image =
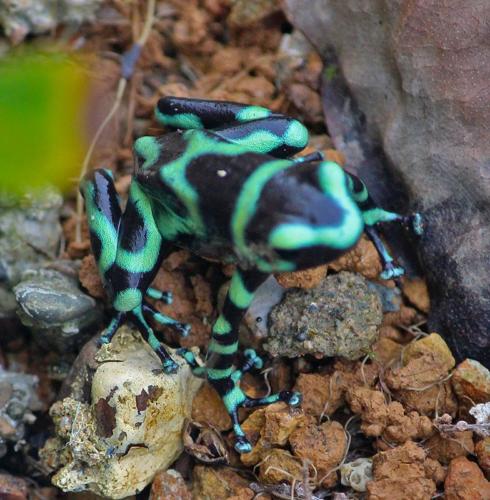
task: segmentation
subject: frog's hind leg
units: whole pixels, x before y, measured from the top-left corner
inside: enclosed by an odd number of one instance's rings
[[[177,365],[171,358],[146,320],[145,315],[149,316],[158,322],[175,328],[179,331],[188,331],[188,327],[154,310],[152,306],[145,301],[145,295],[156,298],[162,297],[159,293],[149,287],[159,268],[162,260],[169,250],[158,230],[153,215],[151,202],[137,182],[132,181],[126,208],[121,220],[116,258],[112,270],[110,277],[113,290],[113,307],[134,322],[145,339],[161,359],[165,372],[172,372],[177,369]]]
[[[149,325],[143,315],[142,309],[144,310],[144,305],[143,308],[135,308],[132,312],[132,319],[145,340],[159,357],[162,362],[162,367],[165,373],[172,373],[176,371],[178,367],[177,363],[172,359],[163,345],[158,339]]]
[[[173,328],[179,332],[183,337],[188,337],[190,330],[190,325],[185,323],[180,322],[168,316],[157,311],[152,307],[148,304],[143,303],[142,307],[144,312],[148,314],[152,317],[154,321],[164,326],[169,326]]]
[[[91,244],[100,275],[106,286],[110,280],[110,272],[116,258],[118,242],[118,232],[122,214],[112,172],[107,169],[96,169],[85,176],[80,185],[80,190],[85,202],[85,209],[90,230],[90,236]]]
[[[299,152],[305,148],[308,142],[308,131],[298,120],[273,112],[267,108],[230,102],[217,101],[171,97],[166,97],[159,100],[155,113],[157,120],[165,126],[184,129],[211,129],[213,134],[223,140],[237,144],[252,152],[267,154],[280,158],[287,158]]]
[[[393,258],[384,244],[380,237],[376,226],[381,223],[388,222],[400,222],[410,227],[419,236],[422,232],[422,224],[420,214],[416,213],[410,216],[404,216],[393,212],[387,211],[377,206],[369,194],[366,185],[357,177],[346,172],[349,189],[354,200],[360,208],[365,225],[365,231],[375,246],[383,262],[383,270],[379,277],[386,279],[398,278],[404,274],[404,270],[401,266],[396,266]]]
[[[267,275],[258,271],[242,271],[237,269],[233,275],[229,290],[225,300],[222,312],[213,326],[211,344],[210,342],[206,363],[207,379],[220,395],[233,422],[233,428],[236,436],[235,449],[242,454],[251,451],[251,446],[245,436],[238,419],[238,408],[243,407],[250,407],[282,401],[295,405],[301,401],[299,393],[285,391],[265,398],[253,399],[247,397],[240,387],[240,381],[244,373],[253,368],[261,368],[262,360],[251,350],[245,351],[245,361],[241,369],[234,368],[234,362],[238,347],[238,330],[241,319],[252,301],[255,290],[265,279]]]
[[[111,272],[116,258],[118,242],[118,232],[122,214],[112,172],[107,169],[96,169],[85,176],[80,185],[80,189],[85,201],[85,208],[90,230],[91,245],[100,275],[105,287],[111,288]],[[99,344],[109,343],[125,317],[124,313],[116,311],[109,324],[103,332],[99,340]]]
[[[243,123],[272,116],[273,112],[265,107],[249,105],[232,102],[185,98],[168,96],[159,100],[156,107],[155,112],[156,119],[163,125],[183,129],[212,129],[230,124]]]

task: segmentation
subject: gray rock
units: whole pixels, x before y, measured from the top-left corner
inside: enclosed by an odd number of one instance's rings
[[[413,205],[423,212],[426,230],[419,244],[422,262],[428,281],[432,307],[429,322],[430,329],[444,334],[457,358],[471,357],[490,365],[490,141],[488,140],[490,124],[490,50],[487,21],[490,17],[490,3],[486,0],[467,2],[452,0],[443,3],[402,0],[350,0],[342,3],[329,0],[285,0],[291,21],[305,33],[326,59],[333,50],[337,54],[347,85],[367,118],[367,129],[383,148],[393,174],[403,181]],[[335,143],[344,146],[349,158],[354,157],[344,137],[333,138]],[[346,105],[347,120],[352,106]]]
[[[54,29],[59,23],[78,24],[86,20],[93,20],[96,9],[101,4],[101,0],[59,0],[54,2],[53,0],[24,0],[20,2],[16,1],[0,2],[0,25],[12,42],[16,44],[21,42],[28,33],[41,34]]]
[[[35,339],[41,344],[64,351],[83,341],[82,331],[100,321],[102,317],[102,313],[95,300],[81,291],[76,280],[58,271],[47,269],[43,269],[36,271],[28,271],[21,282],[13,288],[18,305],[17,313],[23,324],[31,329],[35,334]]]
[[[381,301],[377,293],[369,287],[366,278],[354,273],[342,272],[328,277],[317,287],[310,290],[293,290],[286,292],[284,300],[271,311],[269,336],[263,348],[273,356],[283,356],[294,357],[306,354],[330,356],[339,356],[354,360],[368,353],[371,345],[375,342],[382,319]]]
[[[36,376],[16,372],[6,371],[0,365],[0,457],[3,457],[7,451],[7,441],[16,442],[22,439],[25,433],[25,425],[29,423],[33,423],[36,419],[32,412],[41,409],[41,403],[38,398],[36,391],[38,380]]]
[[[244,317],[244,323],[250,330],[253,336],[258,339],[263,339],[267,337],[268,331],[267,326],[270,312],[274,306],[280,302],[285,292],[285,290],[277,281],[272,274],[257,290],[253,300]]]
[[[379,283],[372,282],[368,282],[368,286],[377,293],[381,301],[383,313],[399,311],[402,302],[401,297],[401,293],[398,287],[390,288]]]
[[[0,193],[0,282],[7,288],[16,284],[25,270],[38,267],[51,260],[56,256],[61,235],[61,228],[59,220],[62,197],[58,192],[52,189],[46,189],[35,194],[31,193],[20,199],[10,197]]]

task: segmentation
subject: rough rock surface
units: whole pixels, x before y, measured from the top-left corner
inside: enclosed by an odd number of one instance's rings
[[[4,370],[0,364],[0,457],[3,457],[7,452],[6,441],[18,442],[24,438],[26,424],[33,423],[36,419],[35,415],[31,412],[41,409],[42,405],[38,398],[36,391],[39,379],[35,376],[17,372]]]
[[[36,34],[45,33],[56,28],[59,23],[66,23],[79,24],[86,20],[93,20],[95,12],[101,1],[99,0],[64,0],[57,2],[42,0],[24,0],[21,2],[9,1],[0,3],[0,26],[2,26],[6,34],[14,44],[21,42],[29,33]]]
[[[447,336],[456,358],[472,357],[486,364],[490,364],[490,267],[488,263],[490,252],[490,143],[488,139],[490,116],[489,94],[490,56],[487,19],[490,15],[490,3],[486,0],[467,2],[460,0],[384,0],[336,2],[329,0],[285,0],[290,20],[305,33],[324,57],[333,49],[338,57],[347,85],[367,118],[367,128],[383,148],[394,175],[402,180],[412,201],[424,213],[425,231],[419,246],[431,297],[430,328]],[[346,155],[349,168],[360,168],[359,156],[343,137],[336,138],[332,129],[334,141]],[[353,107],[347,101],[346,114]]]
[[[340,356],[350,359],[357,359],[368,352],[371,345],[375,342],[382,317],[380,300],[376,292],[372,291],[363,277],[354,273],[343,272],[328,277],[316,288],[308,291],[296,290],[287,292],[283,301],[271,311],[269,337],[264,348],[274,356],[287,356],[292,357],[308,354],[317,354],[327,356]]]
[[[46,189],[35,194],[27,194],[19,199],[0,193],[0,319],[11,319],[15,317],[15,299],[10,287],[18,283],[23,273],[30,268],[36,268],[50,261],[56,254],[61,234],[61,227],[59,223],[59,214],[62,201],[61,195],[53,189]]]
[[[101,320],[102,313],[95,300],[80,289],[76,279],[58,271],[49,269],[41,269],[39,270],[26,272],[21,282],[14,287],[14,291],[18,306],[17,314],[24,325],[28,327],[35,333],[35,337],[39,344],[57,349],[62,352],[80,343],[83,339],[80,334],[85,329]]]
[[[185,419],[190,417],[192,400],[201,382],[191,375],[190,369],[184,360],[173,355],[180,367],[175,374],[167,375],[162,372],[160,362],[156,355],[137,333],[124,326],[118,332],[109,345],[102,347],[97,356],[100,364],[93,375],[90,400],[78,401],[70,397],[54,403],[50,412],[55,422],[56,436],[48,440],[41,453],[44,464],[57,471],[53,478],[53,483],[65,491],[91,490],[95,493],[112,498],[122,498],[140,491],[150,482],[157,471],[167,468],[182,452],[182,431]]]

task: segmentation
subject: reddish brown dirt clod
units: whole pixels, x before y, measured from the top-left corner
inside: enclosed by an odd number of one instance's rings
[[[327,271],[327,265],[324,265],[301,271],[282,273],[275,276],[279,284],[285,288],[291,288],[295,287],[307,289],[316,287],[322,280],[325,276]]]
[[[421,278],[416,278],[411,280],[407,279],[403,280],[403,293],[414,306],[421,311],[426,314],[428,314],[430,307],[430,300],[429,296],[426,282]]]
[[[382,270],[381,260],[374,246],[364,234],[355,247],[350,251],[329,264],[329,267],[333,270],[338,272],[342,270],[356,272],[361,274],[368,279],[377,279]]]
[[[399,311],[395,312],[389,312],[384,314],[382,326],[403,326],[407,327],[416,323],[417,323],[418,314],[417,310],[411,307],[405,306],[402,305]]]
[[[338,480],[338,475],[336,469],[344,457],[346,451],[347,439],[343,426],[339,422],[333,421],[328,421],[318,426],[313,420],[309,423],[300,427],[293,432],[289,439],[293,453],[297,457],[308,460],[315,466],[318,476],[318,481],[322,486],[327,488],[335,485]]]
[[[407,441],[404,445],[376,454],[373,460],[373,480],[367,484],[367,500],[428,500],[436,493],[436,484],[431,477],[432,472],[425,468],[426,455],[423,449],[411,441]]]
[[[92,297],[102,299],[106,296],[102,281],[100,276],[94,256],[91,254],[83,258],[81,264],[79,271],[79,279],[81,284]]]
[[[192,500],[191,492],[190,492],[181,475],[177,471],[171,470],[163,471],[157,473],[153,481],[150,493],[149,500],[167,500],[171,499],[186,500]]]
[[[475,444],[475,452],[477,456],[478,462],[483,471],[485,472],[487,479],[490,478],[490,437],[486,437]]]
[[[395,393],[397,398],[409,408],[413,408],[420,413],[430,414],[436,411],[445,413],[454,414],[457,408],[457,403],[450,384],[447,380],[450,370],[454,367],[455,361],[447,345],[439,335],[433,333],[429,335],[411,343],[405,347],[402,353],[402,365],[390,368],[387,372],[385,378],[387,386]]]
[[[24,479],[17,477],[11,475],[6,473],[0,473],[0,498],[7,500],[26,500],[28,497],[28,487],[27,483]]]
[[[300,374],[296,381],[295,390],[301,392],[302,396],[302,407],[305,413],[318,417],[322,414],[328,416],[333,414],[344,402],[344,390],[341,384],[342,380],[339,372],[330,375],[312,374]]]
[[[221,399],[215,390],[208,383],[204,383],[201,387],[193,400],[192,411],[192,420],[205,424],[212,425],[220,431],[224,431],[230,429],[232,425],[231,420]]]
[[[428,455],[433,458],[444,464],[448,464],[452,459],[474,453],[473,435],[472,431],[460,431],[445,435],[438,433],[434,434],[425,444],[425,447],[428,451]]]
[[[457,366],[451,379],[452,384],[464,412],[466,412],[469,408],[475,404],[490,402],[490,371],[478,362],[471,359],[466,359]]]
[[[243,422],[242,427],[247,437],[253,445],[251,453],[242,454],[240,458],[243,464],[249,466],[254,465],[263,459],[272,448],[285,445],[291,433],[299,426],[304,423],[306,418],[301,410],[289,407],[283,403],[278,403],[255,411]]]
[[[187,347],[198,346],[203,347],[208,345],[212,321],[205,320],[203,315],[197,311],[197,300],[194,287],[192,287],[186,278],[186,272],[177,270],[171,272],[162,267],[159,271],[152,285],[159,290],[171,291],[173,295],[173,302],[169,305],[159,302],[155,302],[155,308],[161,312],[176,319],[190,324],[191,328],[190,335],[186,338],[182,338],[176,334],[176,340],[180,342],[182,346]],[[205,303],[212,300],[211,297],[205,300],[204,293],[205,287],[198,287],[198,292],[200,296],[199,300],[202,307],[206,308]],[[160,329],[159,325],[155,325],[156,329]]]
[[[445,500],[490,500],[490,483],[484,478],[483,474],[476,464],[463,457],[459,457],[453,459],[449,465],[447,475],[444,484],[444,488]]]
[[[247,493],[249,481],[243,478],[230,468],[226,467],[213,467],[198,465],[193,469],[192,498],[197,498],[203,500],[227,500],[231,497],[241,495],[244,500],[243,494]],[[254,495],[250,489],[250,495],[247,500],[251,500]]]
[[[301,479],[303,475],[302,470],[302,464],[300,460],[292,456],[290,452],[282,449],[272,449],[266,453],[263,459],[261,460],[259,470],[259,479],[265,483],[272,484],[283,482],[291,483]]]
[[[361,429],[366,435],[375,437],[382,436],[385,440],[395,443],[403,443],[407,440],[425,438],[429,436],[433,433],[433,429],[431,421],[428,417],[422,416],[414,411],[406,413],[404,408],[400,403],[395,401],[388,404],[386,403],[384,394],[380,391],[374,390],[364,387],[359,386],[353,388],[347,392],[347,399],[351,408],[354,413],[360,414],[362,420]]]
[[[399,359],[404,345],[402,345],[389,338],[384,337],[378,339],[372,347],[373,352],[375,361],[385,367],[389,366]]]

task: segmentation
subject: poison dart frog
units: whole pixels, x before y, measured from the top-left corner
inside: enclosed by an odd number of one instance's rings
[[[222,398],[233,423],[236,450],[242,454],[252,449],[239,423],[237,412],[240,407],[253,407],[281,401],[297,406],[301,400],[300,393],[284,391],[261,398],[249,398],[240,388],[241,377],[249,369],[262,367],[262,359],[251,349],[245,350],[243,366],[235,367],[238,345],[238,327],[259,286],[271,273],[300,270],[330,262],[353,247],[365,231],[372,240],[381,256],[384,266],[381,278],[388,279],[402,275],[404,270],[396,265],[376,232],[375,225],[388,221],[399,221],[411,225],[416,232],[421,232],[421,220],[418,214],[406,217],[377,207],[363,182],[332,161],[325,161],[321,153],[293,157],[307,146],[309,132],[299,121],[258,106],[227,102],[171,97],[165,97],[158,102],[155,114],[158,121],[173,131],[160,137],[146,136],[136,140],[134,146],[136,173],[132,179],[125,211],[121,210],[111,171],[97,168],[81,184],[90,231],[92,248],[106,289],[112,301],[114,316],[100,338],[102,343],[109,343],[122,321],[131,320],[162,361],[164,372],[171,373],[177,369],[177,365],[157,338],[147,319],[175,328],[185,335],[190,330],[188,326],[158,312],[146,301],[147,297],[171,303],[171,294],[150,287],[163,259],[176,244],[200,256],[237,265],[222,309],[213,326],[205,366],[199,367],[190,350],[181,352],[196,372],[206,377]]]

